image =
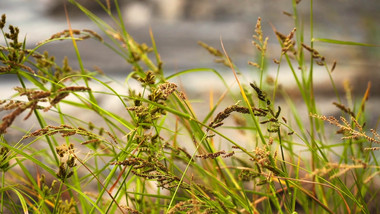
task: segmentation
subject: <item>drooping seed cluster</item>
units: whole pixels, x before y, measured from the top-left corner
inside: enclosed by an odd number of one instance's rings
[[[130,91],[130,97],[134,102],[134,106],[128,107],[126,108],[127,110],[135,113],[135,123],[140,126],[141,126],[145,129],[149,129],[153,123],[163,115],[167,115],[165,109],[159,106],[155,105],[151,106],[147,105],[143,105],[143,98],[140,92],[138,95],[135,91]],[[167,82],[161,83],[156,86],[154,85],[156,77],[152,72],[148,71],[145,78],[138,78],[142,85],[142,86],[150,88],[151,93],[148,96],[148,100],[149,100],[160,105],[166,106],[165,100],[166,101],[170,95],[177,91],[177,85],[173,83]]]
[[[211,54],[217,58],[213,60],[217,63],[220,63],[224,65],[229,68],[230,66],[229,60],[230,60],[232,63],[231,59],[229,59],[228,61],[227,57],[224,56],[221,51],[203,42],[199,41],[198,44],[208,51]]]
[[[254,82],[249,85],[253,88],[257,95],[259,100],[264,102],[266,105],[266,107],[260,108],[252,107],[251,110],[247,107],[240,106],[237,104],[228,107],[221,112],[220,111],[211,123],[210,121],[209,127],[214,128],[220,127],[224,124],[223,121],[230,116],[231,113],[236,112],[243,114],[249,114],[252,112],[254,116],[261,117],[268,118],[260,122],[262,124],[268,124],[267,132],[275,132],[279,131],[280,125],[278,119],[280,115],[282,107],[278,106],[278,111],[274,112],[271,105],[271,101],[267,97],[266,93],[259,88]]]
[[[343,140],[348,139],[357,139],[362,138],[369,142],[373,143],[380,144],[380,137],[378,133],[373,129],[370,129],[370,133],[371,132],[373,136],[371,137],[365,132],[362,125],[353,117],[351,117],[351,122],[355,125],[351,125],[344,117],[340,117],[340,121],[334,117],[332,116],[327,117],[323,115],[321,115],[311,114],[312,117],[320,119],[325,121],[340,128],[339,133],[341,133],[345,136],[342,137]]]
[[[38,44],[42,44],[52,40],[62,40],[66,39],[71,38],[71,35],[76,36],[78,36],[77,40],[79,41],[91,38],[94,38],[101,42],[103,42],[103,38],[100,35],[93,31],[88,29],[79,30],[77,29],[70,29],[72,30],[67,29],[60,32],[54,34],[47,40],[41,42]]]
[[[221,151],[220,151],[213,153],[204,154],[200,155],[196,155],[196,157],[204,159],[214,159],[222,155],[223,159],[224,158],[230,157],[234,155],[234,151],[233,151],[229,153],[227,153],[223,150]]]

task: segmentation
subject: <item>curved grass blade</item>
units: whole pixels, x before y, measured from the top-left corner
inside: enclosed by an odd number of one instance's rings
[[[380,47],[380,45],[373,44],[363,43],[348,41],[339,40],[323,38],[313,38],[312,41],[317,42],[332,43],[330,44],[346,45],[361,46],[370,47]]]
[[[226,88],[229,89],[229,88],[223,77],[214,69],[210,68],[197,68],[193,69],[189,69],[185,70],[179,72],[166,77],[167,80],[171,79],[178,76],[190,73],[199,72],[211,72],[218,76],[218,77],[223,83]]]
[[[28,211],[28,207],[27,207],[25,199],[21,193],[17,190],[13,188],[11,189],[14,193],[15,192],[19,199],[22,207],[23,211],[24,214],[28,214],[29,213]]]

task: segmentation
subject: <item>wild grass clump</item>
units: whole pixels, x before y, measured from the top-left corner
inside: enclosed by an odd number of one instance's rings
[[[0,150],[0,213],[258,213],[379,213],[377,201],[380,168],[377,159],[380,140],[376,127],[366,127],[365,105],[370,94],[370,84],[358,107],[349,90],[345,90],[348,99],[344,101],[336,87],[331,74],[337,62],[326,58],[314,46],[315,41],[334,42],[344,45],[343,41],[313,38],[313,26],[311,17],[310,40],[304,37],[296,5],[301,1],[293,1],[295,27],[284,34],[272,27],[280,45],[278,58],[272,60],[277,69],[277,76],[268,81],[267,66],[268,37],[263,34],[261,18],[257,20],[252,44],[259,54],[258,61],[247,62],[258,70],[258,78],[248,80],[248,85],[239,80],[237,69],[222,44],[222,50],[199,43],[234,73],[239,92],[226,86],[226,91],[216,104],[212,103],[205,117],[199,118],[193,109],[190,94],[186,94],[173,82],[174,78],[198,71],[212,72],[225,83],[218,71],[211,69],[191,69],[167,77],[151,31],[151,46],[137,43],[126,30],[117,4],[113,15],[110,6],[99,3],[115,23],[107,23],[75,1],[70,0],[100,28],[102,35],[90,30],[69,29],[55,34],[32,49],[26,49],[26,39],[20,42],[18,28],[11,25],[6,28],[6,15],[1,16],[0,28],[6,45],[0,47],[0,73],[16,76],[19,82],[14,88],[14,95],[1,99]],[[125,87],[125,92],[116,90],[96,71],[85,70],[76,43],[86,39],[95,39],[110,48],[133,67],[125,82],[139,82],[140,88]],[[324,67],[331,78],[331,83],[336,95],[334,104],[341,113],[338,117],[321,115],[316,99],[313,69],[315,65]],[[72,41],[78,57],[79,69],[72,69],[66,57],[60,67],[54,57],[38,51],[41,46],[60,40]],[[291,69],[299,94],[309,114],[301,115],[287,90],[280,86],[279,72],[285,64]],[[113,112],[101,101],[102,97],[115,98],[111,105],[119,105],[123,111]],[[38,124],[25,130],[17,126],[24,120],[31,120]],[[21,139],[13,139],[9,132],[21,135]],[[81,114],[90,115],[91,121],[81,119]],[[221,100],[232,103],[222,107]],[[291,114],[285,114],[283,109],[288,109]]]

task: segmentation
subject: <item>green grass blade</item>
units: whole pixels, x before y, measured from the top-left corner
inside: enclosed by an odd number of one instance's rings
[[[374,47],[380,47],[380,45],[379,45],[364,43],[349,41],[338,40],[325,38],[313,38],[312,41],[317,42],[327,43],[341,45],[350,45],[357,46]]]
[[[24,214],[28,214],[29,212],[28,213],[28,208],[24,197],[17,189],[13,188],[12,187],[12,191],[15,192],[19,199],[23,210],[24,212]]]
[[[227,89],[229,88],[227,84],[221,74],[214,69],[208,68],[196,68],[194,69],[190,69],[184,70],[168,76],[165,78],[168,80],[185,74],[199,72],[211,72],[215,74],[223,83],[224,85]]]

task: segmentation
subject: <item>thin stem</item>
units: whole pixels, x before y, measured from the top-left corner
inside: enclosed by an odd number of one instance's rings
[[[0,200],[1,198],[0,203],[0,213],[4,213],[4,192],[6,191],[1,191]],[[5,188],[5,171],[1,171],[1,188]]]
[[[62,180],[60,183],[59,189],[57,193],[57,195],[55,199],[55,201],[54,208],[52,213],[57,213],[56,210],[58,208],[58,204],[60,200],[61,193],[63,186],[64,182]]]

